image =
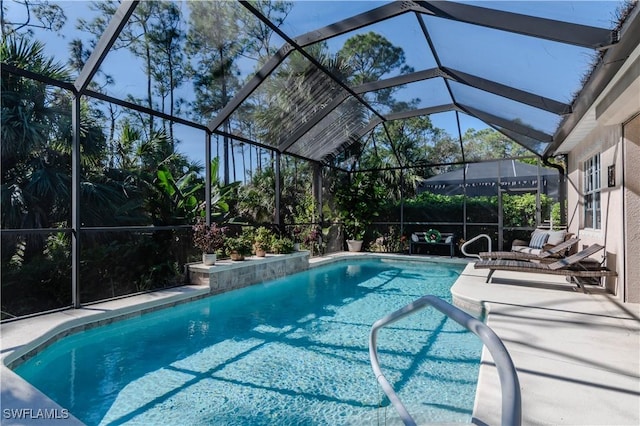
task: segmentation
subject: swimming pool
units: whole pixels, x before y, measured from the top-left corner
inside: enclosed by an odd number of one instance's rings
[[[368,359],[368,335],[373,321],[428,293],[450,301],[450,288],[464,265],[380,260],[343,261],[281,279],[143,315],[96,328],[64,338],[16,368],[16,372],[87,424],[343,425],[400,424],[398,417],[375,381]],[[417,422],[470,422],[482,347],[477,338],[434,310],[425,310],[380,331],[378,348],[382,369]]]

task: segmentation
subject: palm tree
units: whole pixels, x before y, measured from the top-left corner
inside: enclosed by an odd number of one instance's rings
[[[71,219],[71,94],[43,83],[13,75],[3,69],[2,76],[2,178],[0,196],[2,203],[2,228],[34,228],[69,227]],[[126,174],[106,170],[107,156],[107,145],[102,126],[103,114],[82,101],[80,111],[80,144],[82,168],[80,190],[83,223],[87,226],[113,224],[126,217],[138,213],[134,202],[136,191]],[[41,43],[24,38],[6,37],[0,48],[0,59],[4,62],[58,80],[69,80],[69,72],[61,65],[46,57]]]
[[[1,146],[2,168],[1,195],[2,205],[2,228],[26,228],[49,227],[67,217],[53,216],[52,212],[59,212],[63,204],[60,200],[69,200],[70,190],[69,182],[70,162],[59,149],[70,141],[59,138],[60,134],[71,129],[66,129],[64,115],[68,115],[70,110],[63,110],[61,104],[65,94],[40,82],[10,74],[3,67],[1,87],[2,123]],[[66,80],[70,77],[63,66],[44,56],[44,46],[39,42],[12,35],[4,39],[0,48],[0,61],[58,80]]]
[[[275,204],[275,174],[273,168],[268,167],[254,173],[249,184],[244,186],[240,192],[239,197],[238,211],[241,217],[256,223],[273,223]]]

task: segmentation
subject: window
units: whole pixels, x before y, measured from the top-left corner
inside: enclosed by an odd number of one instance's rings
[[[584,194],[585,198],[584,207],[584,228],[601,229],[601,172],[600,153],[588,159],[584,164]]]

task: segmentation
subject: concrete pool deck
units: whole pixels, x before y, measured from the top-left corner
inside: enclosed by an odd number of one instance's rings
[[[524,425],[640,425],[640,304],[624,304],[598,287],[587,286],[584,292],[560,276],[505,272],[496,271],[490,284],[485,282],[488,270],[475,270],[470,263],[451,289],[455,300],[473,304],[482,303],[488,314],[487,323],[503,341],[512,358],[518,373],[522,397],[522,417]],[[489,425],[500,424],[501,404],[499,379],[486,348],[483,353],[474,413],[476,419]]]
[[[485,284],[487,270],[477,271],[469,263],[452,288],[454,299],[465,308],[484,309],[488,314],[487,323],[503,340],[518,370],[522,394],[523,424],[604,425],[640,425],[640,304],[621,304],[615,297],[595,287],[588,287],[587,294],[577,290],[562,277],[519,273],[495,272],[492,284]],[[18,358],[17,353],[35,347],[57,333],[82,326],[90,315],[107,319],[115,317],[136,315],[142,309],[153,309],[157,306],[205,296],[209,289],[201,286],[185,286],[91,305],[81,309],[58,312],[3,324],[0,326],[2,363],[0,367],[2,424],[82,424],[76,419],[66,415],[64,410],[11,371],[5,364]],[[480,370],[474,417],[476,424],[499,424],[501,409],[500,389],[497,373],[485,349]],[[310,268],[344,258],[345,253],[323,258],[312,258]],[[411,259],[431,259],[447,261],[450,259],[411,255]],[[58,420],[42,418],[46,415],[58,416]],[[358,258],[374,254],[359,253]],[[392,256],[403,259],[407,256]]]

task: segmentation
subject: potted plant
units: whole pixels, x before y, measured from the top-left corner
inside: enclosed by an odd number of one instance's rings
[[[294,243],[294,247],[293,250],[296,251],[300,251],[301,236],[302,232],[302,227],[300,226],[294,226],[291,233],[292,235],[292,239]]]
[[[353,252],[357,252],[361,251],[362,246],[364,238],[365,231],[365,227],[363,223],[359,220],[354,218],[350,218],[345,221],[344,226],[347,245],[349,251]]]
[[[193,236],[193,244],[202,251],[202,262],[206,265],[213,265],[215,264],[217,252],[219,252],[223,249],[225,242],[225,236],[226,228],[218,226],[215,222],[208,226],[204,219],[199,219],[192,228]]]
[[[340,185],[336,187],[335,198],[340,220],[343,224],[347,245],[350,251],[360,251],[368,227],[371,222],[378,214],[378,208],[383,203],[386,193],[377,182],[376,178],[372,174],[355,172],[348,175]]]
[[[245,256],[250,255],[252,250],[252,244],[245,234],[241,234],[235,237],[230,237],[226,238],[224,245],[227,253],[231,259],[231,260],[238,261],[244,260]]]
[[[271,247],[271,251],[278,254],[286,254],[294,252],[294,244],[293,240],[287,237],[274,237],[272,241]]]
[[[312,256],[316,255],[316,254],[320,255],[322,246],[322,231],[319,226],[313,226],[306,235],[304,239],[304,244],[306,248],[310,251]]]
[[[266,251],[270,249],[274,238],[274,235],[272,231],[265,227],[261,226],[255,230],[253,238],[253,248],[256,256],[261,257],[265,257]]]

